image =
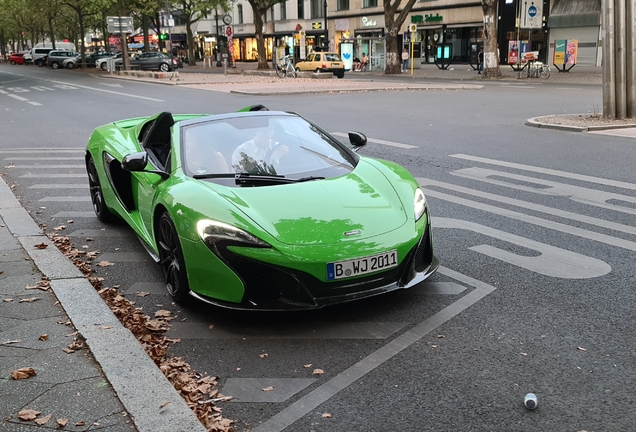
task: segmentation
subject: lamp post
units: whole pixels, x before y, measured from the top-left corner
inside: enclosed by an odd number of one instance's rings
[[[325,43],[325,50],[327,50],[329,45],[328,31],[327,22],[327,0],[324,0],[323,6],[324,10],[324,23]]]

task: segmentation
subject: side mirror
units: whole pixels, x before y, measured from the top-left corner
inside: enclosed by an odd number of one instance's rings
[[[143,171],[147,165],[148,161],[148,156],[146,152],[137,152],[126,155],[122,160],[122,168],[125,170],[134,172]]]
[[[164,179],[169,178],[170,174],[164,171],[154,170],[147,170],[145,169],[148,163],[148,154],[145,152],[137,152],[126,155],[123,159],[121,163],[122,169],[132,172],[144,172],[149,173],[156,174],[160,176]]]
[[[363,134],[359,132],[351,131],[347,133],[349,138],[350,143],[354,146],[354,151],[356,152],[361,149],[361,148],[367,144],[367,137]]]

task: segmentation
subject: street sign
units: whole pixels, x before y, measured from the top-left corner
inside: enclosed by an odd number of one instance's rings
[[[520,27],[526,29],[533,29],[542,28],[542,2],[539,0],[523,0],[521,11],[521,23]]]
[[[132,33],[134,30],[133,18],[128,16],[107,16],[108,33]]]
[[[233,34],[232,27],[228,25],[227,27],[226,25],[226,31],[225,29],[226,35],[227,37],[231,37]]]

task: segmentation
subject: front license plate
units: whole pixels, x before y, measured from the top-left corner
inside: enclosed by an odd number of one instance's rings
[[[367,257],[330,263],[327,264],[327,280],[334,280],[358,276],[389,269],[397,267],[398,261],[397,250],[393,250],[388,252]]]

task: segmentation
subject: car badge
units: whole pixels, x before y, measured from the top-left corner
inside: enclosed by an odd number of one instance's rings
[[[359,230],[351,230],[353,231],[348,231],[343,233],[345,237],[346,236],[352,236],[361,234],[361,231]]]

